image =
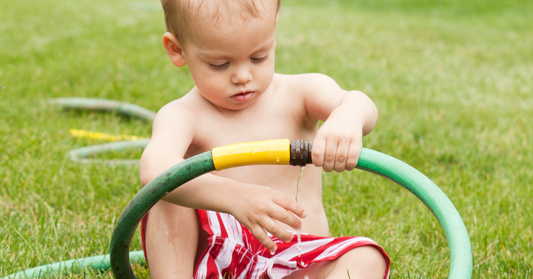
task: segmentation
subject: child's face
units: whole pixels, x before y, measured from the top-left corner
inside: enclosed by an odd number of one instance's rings
[[[248,19],[246,25],[224,22],[215,26],[210,20],[195,23],[192,32],[194,38],[190,38],[183,44],[183,55],[195,84],[203,96],[214,105],[220,108],[231,110],[240,110],[246,108],[271,86],[274,74],[275,48],[276,43],[275,38],[276,17],[275,10],[272,14],[259,18]]]

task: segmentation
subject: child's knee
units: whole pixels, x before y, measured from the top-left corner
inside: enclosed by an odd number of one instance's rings
[[[350,278],[384,278],[388,265],[387,261],[382,253],[376,248],[372,246],[362,246],[349,251],[335,261],[330,273],[326,278],[348,278],[347,274],[350,274]]]
[[[355,251],[361,254],[357,256],[361,259],[366,259],[366,261],[369,265],[379,269],[385,269],[387,266],[387,262],[384,256],[379,249],[373,246],[364,246],[353,250],[351,251]]]

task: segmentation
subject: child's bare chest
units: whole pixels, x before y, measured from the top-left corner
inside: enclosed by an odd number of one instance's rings
[[[295,108],[297,105],[285,104],[278,106],[271,106],[261,107],[256,109],[252,108],[250,110],[227,115],[224,117],[216,117],[201,119],[205,124],[201,124],[198,128],[198,145],[207,150],[220,146],[242,142],[257,141],[286,138],[291,140],[302,139],[312,141],[316,133],[317,125],[311,126],[303,124],[307,121],[305,111]]]

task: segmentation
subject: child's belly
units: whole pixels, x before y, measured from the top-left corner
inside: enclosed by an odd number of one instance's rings
[[[301,232],[313,235],[320,236],[329,236],[329,228],[327,218],[322,206],[318,207],[312,208],[302,205],[305,209],[309,215],[304,219],[302,219],[302,225]],[[278,221],[281,227],[287,230],[291,231],[295,231],[295,229],[289,226]]]
[[[301,168],[293,166],[247,166],[216,172],[219,175],[237,180],[241,182],[266,186],[283,193],[296,201],[298,176]],[[322,183],[321,179],[322,169],[312,166],[308,166],[303,172],[299,189],[298,202],[307,212],[307,217],[302,220],[302,232],[319,236],[329,236],[329,228],[327,219],[322,202]],[[278,221],[281,227],[288,230],[295,231],[295,229]]]

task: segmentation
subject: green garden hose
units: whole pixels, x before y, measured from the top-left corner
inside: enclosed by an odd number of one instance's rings
[[[89,98],[58,98],[49,100],[49,103],[58,105],[68,110],[83,110],[109,112],[113,112],[124,116],[137,118],[145,122],[151,123],[154,120],[156,113],[143,107],[128,103],[113,100]],[[10,275],[1,279],[42,278],[52,274],[60,274],[75,270],[79,268],[86,268],[103,271],[110,270],[110,255],[108,254],[64,261],[40,266],[16,273]],[[111,165],[122,164],[138,164],[140,160],[107,160],[91,159],[90,157],[96,154],[134,149],[144,149],[148,143],[148,139],[122,141],[95,145],[79,148],[69,151],[67,155],[72,161],[84,163],[99,163]],[[131,263],[138,263],[143,264],[145,261],[143,251],[135,251],[128,254]]]
[[[54,275],[64,274],[68,272],[74,272],[85,268],[105,272],[110,269],[110,254],[101,255],[64,261],[32,268],[5,277],[2,279],[24,279],[37,278],[56,277]],[[130,263],[144,264],[145,262],[143,251],[134,251],[129,254]]]
[[[49,101],[50,103],[59,105],[66,109],[99,111],[108,112],[114,112],[125,116],[138,118],[146,122],[152,123],[155,118],[156,113],[143,107],[133,104],[113,100],[90,98],[56,98]]]
[[[129,203],[119,218],[111,240],[110,254],[65,261],[33,268],[10,275],[2,279],[42,278],[54,274],[62,273],[80,268],[87,268],[105,271],[111,267],[116,278],[135,278],[130,263],[144,263],[143,251],[128,252],[132,237],[141,219],[151,207],[167,194],[191,179],[214,170],[252,164],[282,164],[303,165],[311,163],[310,155],[311,144],[301,141],[294,141],[286,147],[288,140],[281,140],[273,144],[249,143],[217,148],[190,158],[168,169],[140,190]],[[451,262],[449,279],[471,278],[473,261],[470,240],[465,226],[459,214],[449,199],[431,180],[414,168],[399,160],[376,151],[362,148],[357,168],[381,175],[401,185],[418,197],[434,214],[444,230],[449,246]],[[57,99],[51,101],[71,109],[80,109],[112,111],[129,116],[134,116],[146,121],[153,121],[155,113],[138,106],[110,100],[77,98]],[[92,154],[123,149],[144,148],[148,140],[141,141],[126,141],[85,147],[71,151],[68,156],[74,161],[93,162],[88,157]],[[131,163],[120,159],[115,163]]]
[[[99,163],[109,165],[130,165],[139,164],[139,159],[130,159],[132,160],[122,159],[109,160],[107,159],[93,159],[90,157],[100,153],[123,151],[121,150],[130,150],[134,149],[143,150],[147,145],[150,139],[142,139],[140,140],[122,141],[100,144],[83,147],[75,149],[69,151],[67,155],[72,161],[84,163]]]
[[[467,230],[458,212],[451,202],[438,186],[434,184],[431,180],[414,168],[397,159],[373,150],[362,148],[357,168],[375,173],[390,179],[404,187],[415,195],[431,210],[441,224],[449,244],[451,263],[449,278],[455,279],[464,278],[471,278],[473,261],[471,246]],[[117,223],[111,241],[110,256],[114,276],[119,279],[131,279],[135,278],[129,263],[128,253],[131,240],[138,224],[151,207],[167,194],[188,181],[198,176],[221,168],[215,168],[219,157],[213,156],[215,149],[190,158],[172,167],[154,179],[139,191],[124,210]],[[227,158],[240,157],[235,150],[241,150],[248,156],[254,156],[258,153],[253,147],[235,148],[229,152],[224,152]],[[280,161],[279,155],[265,158],[264,164],[275,164]],[[242,164],[224,165],[223,168],[237,166]],[[311,160],[306,160],[302,164],[308,164]],[[254,165],[260,162],[254,161]]]
[[[61,106],[67,110],[85,110],[92,111],[113,112],[128,117],[134,117],[151,124],[155,118],[156,113],[143,107],[133,104],[113,100],[89,98],[58,98],[49,100],[49,103]],[[139,160],[125,160],[117,159],[113,160],[93,159],[91,157],[97,154],[127,150],[139,149],[143,151],[150,139],[141,139],[139,140],[129,140],[100,144],[74,149],[68,152],[67,156],[73,161],[83,163],[98,163],[108,165],[134,165],[139,163]]]

